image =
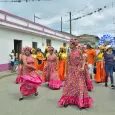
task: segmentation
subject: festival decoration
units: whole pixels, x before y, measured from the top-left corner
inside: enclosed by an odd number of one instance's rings
[[[113,48],[115,46],[115,42],[114,38],[110,35],[108,34],[106,34],[102,36],[100,40],[99,46],[103,46],[108,45],[110,44]],[[107,41],[109,44],[106,44]]]

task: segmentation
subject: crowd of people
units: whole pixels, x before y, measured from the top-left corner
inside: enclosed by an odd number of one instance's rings
[[[89,108],[93,105],[93,100],[88,93],[88,91],[92,91],[94,89],[92,81],[93,77],[96,83],[106,82],[105,83],[105,87],[109,86],[108,85],[107,83],[110,76],[111,84],[111,88],[114,88],[114,82],[113,78],[114,64],[115,57],[112,52],[112,47],[109,45],[105,47],[106,46],[101,46],[97,49],[94,49],[90,44],[84,45],[80,45],[76,39],[71,39],[69,49],[70,47],[70,51],[71,52],[67,53],[67,48],[63,46],[59,48],[61,49],[58,53],[54,48],[50,46],[46,47],[45,52],[43,54],[40,48],[36,49],[28,47],[23,48],[21,53],[19,57],[18,72],[18,76],[16,79],[16,83],[20,83],[20,90],[22,97],[18,100],[23,100],[25,96],[33,95],[33,93],[36,97],[38,95],[37,88],[43,83],[48,83],[49,88],[54,90],[58,90],[63,87],[63,92],[61,97],[58,102],[59,105],[66,107],[68,107],[68,105],[75,105],[79,107],[80,109]],[[41,70],[42,74],[39,73]]]

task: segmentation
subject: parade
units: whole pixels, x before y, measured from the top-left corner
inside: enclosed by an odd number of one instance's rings
[[[68,105],[75,105],[79,107],[81,109],[90,108],[93,104],[93,99],[89,96],[88,91],[92,91],[94,88],[93,84],[92,79],[94,79],[96,83],[101,83],[105,82],[105,87],[109,86],[108,85],[107,83],[110,76],[111,84],[111,88],[114,89],[114,81],[113,76],[114,68],[113,64],[115,60],[115,56],[112,52],[112,47],[111,45],[103,46],[99,46],[99,50],[100,50],[97,55],[96,53],[96,49],[93,48],[90,44],[84,45],[80,45],[77,39],[70,39],[70,52],[67,53],[67,47],[62,46],[61,45],[60,50],[57,54],[53,51],[57,50],[51,46],[47,46],[45,50],[46,54],[41,52],[40,48],[36,49],[29,47],[28,46],[22,49],[22,53],[20,54],[20,58],[18,68],[16,82],[20,84],[20,91],[22,96],[23,97],[19,98],[19,101],[23,100],[26,96],[35,95],[36,97],[39,93],[38,91],[37,93],[37,88],[44,83],[48,83],[48,87],[52,90],[58,90],[63,87],[63,91],[62,96],[59,101],[58,104],[65,107],[68,107]],[[41,76],[38,71],[42,72]],[[94,67],[95,64],[95,69]]]
[[[95,0],[80,1],[74,0],[57,0],[59,1],[51,0],[0,0],[0,70],[0,103],[1,101],[0,110],[0,115],[38,115],[36,114],[44,115],[76,115],[74,114],[83,115],[114,115],[115,113],[115,66],[115,0],[103,0],[99,1]]]

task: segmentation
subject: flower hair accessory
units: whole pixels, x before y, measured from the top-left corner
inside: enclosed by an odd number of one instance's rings
[[[54,48],[53,47],[49,47],[49,49],[50,51],[54,51]]]
[[[98,47],[102,50],[104,50],[106,48],[103,46]]]
[[[88,49],[86,47],[86,46],[83,45],[82,48],[84,50]]]
[[[25,51],[23,52],[27,51],[31,51],[32,49],[33,48],[27,46],[23,48],[22,51]]]
[[[75,44],[77,47],[78,43],[78,40],[74,39],[70,39],[70,44]]]

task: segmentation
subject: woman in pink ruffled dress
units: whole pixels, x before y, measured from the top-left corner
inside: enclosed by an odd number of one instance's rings
[[[85,79],[84,75],[84,71],[85,61],[83,57],[82,52],[78,49],[75,47],[78,45],[78,41],[76,40],[71,39],[70,41],[70,45],[71,51],[68,55],[66,67],[68,67],[68,71],[65,77],[65,82],[62,96],[59,101],[58,104],[64,106],[64,107],[68,107],[68,105],[75,105],[79,107],[80,109],[92,107],[90,106],[93,104],[93,100],[92,99],[88,94],[88,92]]]
[[[25,54],[23,57],[23,63],[22,74],[24,74],[20,77],[20,81],[21,87],[20,85],[20,90],[22,97],[18,99],[20,100],[20,101],[24,99],[25,96],[29,96],[35,94],[36,97],[38,94],[37,89],[40,84],[41,86],[42,80],[40,76],[36,70],[36,68],[34,66],[34,58],[31,56],[30,51],[31,53],[31,49],[30,47],[26,47],[23,49]]]
[[[16,82],[17,85],[20,81],[20,76],[22,76],[23,72],[22,72],[23,60],[22,62],[24,54],[24,53],[23,49],[21,53],[19,56],[19,60],[18,71],[18,75],[17,73],[18,77],[16,79],[15,83]]]
[[[86,49],[84,45],[83,47],[82,45],[81,50],[83,54],[83,56],[85,60],[84,72],[84,76],[85,78],[88,91],[92,91],[94,89],[91,77],[90,76],[88,69],[89,69],[88,66],[87,58],[87,54],[85,52]]]
[[[54,53],[54,49],[55,48],[51,47],[49,49],[50,54],[47,59],[47,62],[44,68],[44,70],[45,82],[50,82],[48,83],[49,87],[49,88],[54,89],[60,89],[62,86],[62,82],[59,77],[58,70],[58,59],[56,55]]]

